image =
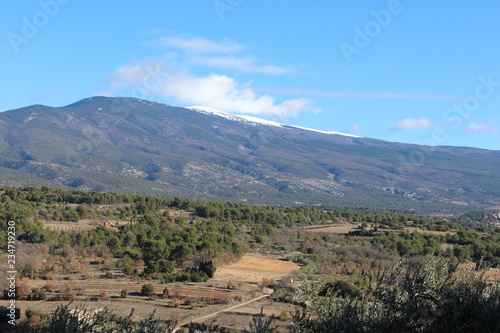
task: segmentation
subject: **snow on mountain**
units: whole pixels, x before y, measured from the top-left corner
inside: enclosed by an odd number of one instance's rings
[[[208,107],[202,106],[192,106],[186,108],[200,113],[211,115],[214,115],[228,119],[233,121],[246,122],[240,116],[236,116],[219,110]]]
[[[326,131],[313,129],[297,126],[292,125],[288,125],[273,121],[267,120],[252,116],[244,115],[235,115],[231,114],[215,109],[209,107],[201,106],[192,106],[187,108],[194,111],[206,114],[219,116],[233,121],[241,122],[254,125],[262,125],[279,127],[286,128],[294,128],[309,131],[332,135],[340,135],[344,136],[360,138],[360,136],[338,132],[332,131]]]
[[[284,124],[279,123],[274,121],[267,120],[251,116],[245,115],[241,115],[240,117],[252,123],[265,125],[270,126],[280,127],[284,127]]]
[[[326,134],[335,135],[339,135],[357,138],[362,138],[362,136],[358,136],[358,135],[344,133],[340,132],[332,131],[327,131],[312,129],[298,126],[292,125],[286,125],[287,127],[291,127],[309,131],[311,131]]]

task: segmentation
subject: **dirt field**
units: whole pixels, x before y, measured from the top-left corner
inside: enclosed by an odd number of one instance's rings
[[[46,227],[52,230],[61,231],[68,231],[66,232],[89,230],[97,228],[97,226],[101,225],[113,228],[119,225],[123,225],[131,222],[126,221],[105,219],[84,219],[77,222],[61,221],[41,221],[44,225]]]
[[[215,274],[214,279],[250,282],[261,282],[263,278],[266,278],[272,280],[285,276],[292,273],[300,268],[300,266],[290,261],[270,258],[253,255],[245,255],[240,261],[222,267],[218,267]]]
[[[42,301],[17,301],[16,305],[24,310],[29,308],[44,312],[52,312],[60,305],[65,305],[69,303],[67,299],[59,300],[58,295],[68,287],[75,292],[75,297],[72,303],[72,308],[81,305],[92,308],[100,308],[107,307],[121,316],[126,316],[134,308],[134,319],[138,320],[146,317],[155,310],[157,318],[165,320],[186,321],[214,312],[253,298],[261,294],[256,285],[239,284],[237,290],[230,290],[226,288],[226,283],[211,281],[204,283],[177,283],[161,284],[156,281],[142,281],[136,282],[124,280],[120,281],[99,280],[95,281],[46,281],[36,280],[29,281],[30,287],[37,287],[41,288],[49,282],[55,285],[56,292],[47,293],[47,299]],[[142,284],[153,283],[157,298],[151,299],[140,295]],[[161,296],[165,287],[169,290],[170,297],[164,300]],[[120,292],[124,289],[129,292],[128,298],[120,298]],[[103,292],[107,293],[105,299],[101,296]]]
[[[288,303],[270,302],[267,298],[250,304],[231,311],[226,312],[219,314],[216,318],[216,323],[225,328],[237,331],[241,331],[244,329],[248,329],[253,316],[260,314],[261,308],[265,316],[274,316],[281,319],[275,319],[272,326],[277,328],[279,332],[290,332],[287,328],[290,324],[290,319],[298,308],[298,307]],[[202,322],[209,325],[215,318],[210,318]]]
[[[457,233],[453,231],[440,231],[426,230],[422,230],[418,228],[412,227],[408,227],[404,229],[404,230],[410,233],[416,231],[422,234],[428,234],[444,236],[448,234],[450,234],[452,235]]]
[[[135,308],[135,320],[144,318],[150,313],[156,310],[156,317],[160,319],[170,319],[181,322],[188,322],[205,315],[219,311],[263,295],[258,284],[265,278],[272,280],[288,275],[300,267],[285,259],[264,257],[253,255],[246,255],[238,262],[224,266],[218,266],[214,279],[204,283],[174,283],[164,284],[157,281],[135,280],[124,278],[106,279],[99,277],[103,274],[96,267],[89,265],[87,271],[95,273],[96,279],[87,280],[84,273],[60,275],[55,280],[27,280],[30,288],[43,288],[50,284],[51,291],[47,293],[47,299],[40,301],[17,301],[16,305],[25,310],[29,308],[45,312],[52,312],[60,305],[65,305],[69,303],[68,296],[73,298],[72,306],[82,305],[93,308],[108,307],[121,316],[126,316],[131,310]],[[156,295],[152,300],[140,295],[141,287],[147,283],[153,284]],[[243,312],[258,313],[260,306],[254,308],[247,306]],[[169,298],[162,299],[162,295],[165,286],[169,292]],[[228,318],[243,317],[242,313],[227,314]],[[127,298],[120,298],[121,290],[127,290],[129,294]],[[273,308],[272,313],[277,314],[282,312],[277,308]],[[221,318],[217,317],[218,323],[222,323]],[[119,273],[119,269],[115,269],[113,273]],[[267,308],[266,315],[271,310]]]
[[[489,281],[500,282],[500,269],[498,268],[494,269],[490,269],[486,274],[486,276]]]
[[[500,282],[500,268],[490,268],[485,274],[487,281],[496,282]],[[460,264],[459,267],[461,269],[475,269],[476,265],[477,264],[473,263],[469,262],[470,263]]]
[[[305,231],[320,233],[346,234],[351,231],[357,230],[358,226],[357,224],[333,224],[335,225],[317,226],[309,226],[304,228]]]
[[[329,225],[309,226],[304,228],[305,231],[313,232],[318,233],[346,234],[352,231],[359,230],[359,224],[335,224],[333,225]],[[412,227],[406,227],[402,229],[391,229],[379,228],[380,233],[386,231],[398,233],[405,231],[411,233],[415,231],[424,234],[443,235],[456,233],[451,231],[447,232],[442,231],[422,230],[420,228]],[[370,228],[366,228],[369,230]]]

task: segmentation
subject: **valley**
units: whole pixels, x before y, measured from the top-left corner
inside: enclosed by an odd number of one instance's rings
[[[493,226],[497,213],[479,212],[450,219],[411,212],[364,210],[323,210],[311,207],[283,208],[212,201],[208,202],[189,199],[77,191],[70,191],[31,187],[19,188],[5,187],[0,193],[0,212],[4,221],[14,221],[18,231],[15,266],[17,270],[16,304],[23,309],[22,324],[34,326],[69,304],[74,309],[106,309],[123,318],[132,312],[134,321],[148,320],[153,312],[158,323],[180,330],[193,322],[197,327],[210,326],[228,332],[241,332],[259,318],[271,321],[278,332],[288,332],[292,324],[298,321],[297,313],[309,309],[299,298],[307,284],[341,285],[355,295],[369,292],[373,277],[400,264],[410,267],[434,260],[447,260],[459,265],[458,274],[469,274],[479,267],[484,271],[487,284],[499,284],[499,233]],[[480,224],[477,230],[464,227],[470,220]],[[7,271],[7,254],[3,254],[2,273]]]

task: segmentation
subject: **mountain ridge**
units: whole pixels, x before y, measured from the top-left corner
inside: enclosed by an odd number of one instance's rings
[[[90,190],[191,197],[208,200],[213,199],[289,205],[299,202],[329,206],[384,207],[409,209],[420,206],[433,210],[442,210],[446,206],[457,208],[494,207],[500,205],[499,151],[462,147],[432,147],[390,142],[335,132],[319,131],[242,116],[231,115],[219,111],[210,114],[205,107],[182,108],[157,102],[124,97],[105,97],[95,96],[61,107],[34,105],[0,113],[0,185],[45,185]],[[197,111],[192,108],[204,108],[205,112]]]
[[[361,136],[339,132],[333,131],[326,131],[303,127],[293,125],[289,125],[273,121],[267,120],[253,116],[245,115],[235,115],[211,108],[202,106],[192,106],[185,109],[195,110],[194,111],[223,117],[231,120],[238,121],[242,121],[255,124],[278,127],[293,128],[316,132],[325,134],[340,135],[361,138]]]

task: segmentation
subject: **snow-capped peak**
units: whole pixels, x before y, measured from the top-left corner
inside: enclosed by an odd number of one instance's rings
[[[252,116],[244,115],[239,116],[249,122],[257,124],[261,124],[269,126],[281,127],[285,126],[283,124],[273,121],[263,119]]]
[[[192,106],[186,108],[197,112],[206,114],[219,116],[225,118],[235,121],[240,121],[240,116],[233,115],[213,108],[202,106]]]
[[[199,106],[188,107],[188,109],[201,113],[219,116],[230,120],[249,124],[256,125],[258,124],[262,125],[279,127],[283,127],[284,125],[280,123],[259,118],[251,116],[245,115],[235,115],[231,114],[218,110],[209,107]]]
[[[283,124],[278,122],[267,120],[252,116],[244,115],[235,115],[228,113],[215,109],[209,107],[201,106],[193,106],[186,108],[200,113],[219,116],[233,121],[241,122],[249,124],[258,125],[256,124],[262,125],[278,127],[285,128],[293,128],[326,134],[335,135],[339,135],[351,137],[360,138],[360,136],[338,132],[330,131],[317,130],[298,126],[290,125]]]
[[[312,129],[298,126],[292,125],[286,125],[287,127],[291,127],[309,131],[311,131],[326,134],[335,135],[339,135],[357,138],[361,138],[361,136],[339,132],[333,131],[328,131]]]

